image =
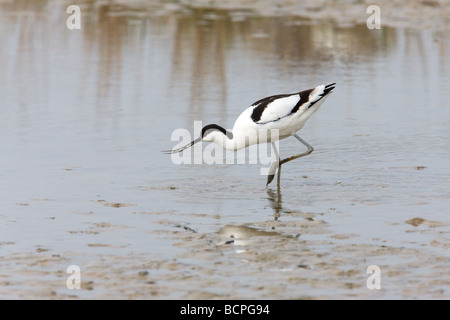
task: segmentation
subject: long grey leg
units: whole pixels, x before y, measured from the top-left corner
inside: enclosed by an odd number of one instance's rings
[[[279,154],[273,141],[272,145],[275,151],[278,161],[274,162],[270,168],[267,182],[266,186],[272,181],[275,175],[276,170],[278,169],[277,180],[277,187],[280,188],[281,170],[281,165],[285,163],[304,156],[311,154],[314,150],[314,148],[308,143],[299,136],[296,134],[292,135],[304,145],[308,148],[305,152],[284,159],[280,161]]]
[[[280,185],[281,169],[281,161],[279,164],[277,176],[277,187],[279,191],[280,189]]]
[[[269,170],[267,182],[266,186],[270,184],[272,181],[274,177],[277,170],[278,168],[278,181],[279,179],[280,160],[280,159],[278,151],[274,142],[272,142],[272,146],[276,156],[277,160],[274,162],[272,164]]]
[[[280,161],[280,166],[285,163],[298,158],[311,154],[314,150],[314,148],[299,136],[296,134],[293,135],[293,136],[298,139],[301,143],[307,147],[307,151],[304,152],[300,154],[292,156],[288,158],[284,159]]]

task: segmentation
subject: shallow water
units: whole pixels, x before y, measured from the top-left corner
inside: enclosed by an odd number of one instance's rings
[[[192,8],[171,4],[148,7],[93,4],[82,6],[82,30],[66,29],[65,1],[55,2],[1,2],[0,95],[0,202],[0,298],[267,298],[271,299],[322,298],[450,298],[450,282],[447,277],[450,258],[450,138],[450,39],[447,32],[384,27],[380,30],[368,30],[365,25],[341,27],[326,21],[314,23],[294,17],[261,17],[247,11]],[[258,164],[208,165],[204,164],[174,165],[170,156],[159,152],[175,145],[170,136],[178,127],[194,132],[194,122],[217,123],[230,129],[241,111],[259,98],[274,94],[293,92],[336,81],[337,88],[299,134],[316,148],[311,155],[283,165],[281,188],[278,192],[274,183],[267,189]],[[68,265],[81,267],[82,290],[69,290],[66,286]],[[366,267],[375,264],[381,268],[381,290],[368,290]],[[292,155],[303,146],[290,137],[280,143],[282,155]]]

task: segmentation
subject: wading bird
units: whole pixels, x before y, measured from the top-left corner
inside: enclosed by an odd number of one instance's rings
[[[320,85],[314,88],[291,94],[283,94],[267,97],[257,101],[242,112],[235,122],[231,133],[222,127],[216,124],[211,124],[202,128],[201,136],[188,144],[180,148],[162,152],[169,153],[178,153],[192,146],[196,143],[201,141],[208,142],[213,142],[228,150],[236,151],[254,144],[265,143],[272,143],[277,160],[273,162],[269,170],[268,176],[267,185],[272,181],[277,171],[277,185],[280,186],[281,165],[292,160],[308,155],[313,152],[314,148],[299,136],[297,133],[304,125],[307,120],[316,112],[335,87],[335,83],[327,85]],[[305,152],[280,160],[279,153],[274,142],[275,141],[284,139],[293,135],[299,141],[308,149]],[[271,134],[274,132],[278,134]]]

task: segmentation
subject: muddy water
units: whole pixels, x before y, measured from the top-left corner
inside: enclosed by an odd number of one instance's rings
[[[82,30],[67,30],[66,2],[1,1],[0,92],[0,298],[132,298],[155,299],[268,298],[272,299],[325,298],[450,298],[450,224],[450,124],[450,39],[447,31],[384,27],[380,30],[368,30],[365,25],[340,25],[333,21],[310,22],[294,16],[262,17],[250,10],[218,10],[163,4],[127,6],[88,2],[82,6]],[[266,189],[259,164],[173,164],[170,157],[159,151],[175,146],[170,134],[179,127],[194,132],[194,122],[218,123],[230,129],[241,111],[256,100],[269,95],[292,92],[337,81],[336,90],[301,131],[301,136],[316,148],[312,155],[284,165],[280,191],[273,185]],[[368,290],[366,268],[376,264],[381,270],[381,290]],[[66,285],[69,265],[78,265],[81,271],[81,290],[69,290]],[[280,142],[282,155],[291,155],[302,147],[292,138]]]

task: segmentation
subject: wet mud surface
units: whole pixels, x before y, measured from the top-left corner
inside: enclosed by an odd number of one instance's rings
[[[82,30],[67,30],[64,1],[0,1],[1,47],[0,104],[0,299],[446,299],[450,298],[450,194],[449,135],[450,50],[448,1],[381,1],[382,30],[367,30],[367,2],[293,1],[200,1],[115,3],[92,1],[82,3]],[[161,153],[179,142],[170,138],[176,128],[194,132],[194,121],[220,124],[229,129],[244,108],[264,96],[301,90],[336,81],[336,90],[299,133],[315,148],[313,154],[283,166],[280,191],[274,184],[265,189],[266,177],[259,173],[264,164],[175,163],[169,155]],[[282,157],[297,153],[301,145],[290,137],[279,144]],[[79,266],[81,289],[68,289],[69,266]],[[371,265],[379,266],[381,289],[368,289]],[[192,155],[193,162],[201,158],[206,142],[198,154]]]

